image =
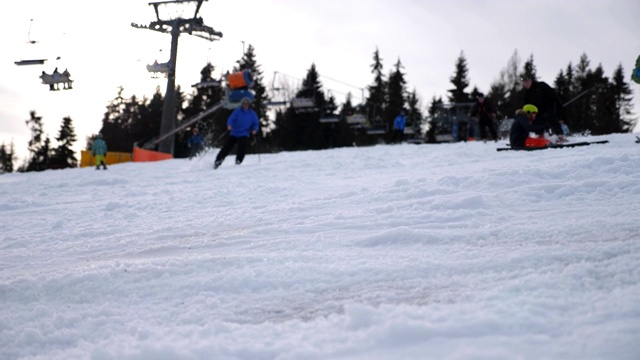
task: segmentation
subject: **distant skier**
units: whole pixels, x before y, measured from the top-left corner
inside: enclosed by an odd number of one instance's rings
[[[401,143],[404,139],[404,132],[406,124],[406,120],[405,111],[401,110],[394,120],[394,142],[399,142]]]
[[[536,106],[539,112],[533,124],[541,126],[547,125],[561,140],[564,136],[557,117],[557,110],[561,107],[561,103],[554,89],[544,82],[535,80],[532,75],[526,75],[522,77],[523,85],[526,90],[524,100],[525,104],[530,104]],[[544,128],[539,133],[540,135],[544,134]]]
[[[542,145],[543,146],[547,144],[548,140],[541,138],[530,138],[528,134],[543,132],[545,128],[543,125],[535,125],[534,122],[538,113],[538,110],[536,106],[531,104],[526,104],[521,110],[517,110],[513,123],[510,130],[510,147],[516,149],[524,149],[528,146],[536,145],[538,146]]]
[[[486,128],[488,128],[493,140],[497,142],[498,138],[496,129],[494,123],[496,116],[496,110],[488,99],[486,99],[483,93],[477,93],[477,100],[468,115],[470,117],[477,118],[479,126],[480,138],[484,140],[488,140]]]
[[[251,104],[251,100],[246,97],[241,100],[241,106],[235,109],[229,117],[227,121],[227,128],[229,132],[229,136],[217,156],[214,165],[214,170],[219,167],[236,143],[238,144],[236,154],[236,165],[240,165],[245,157],[246,147],[249,140],[249,136],[257,133],[259,126],[258,117],[254,110],[250,108]]]
[[[198,155],[198,154],[204,147],[204,140],[199,131],[197,127],[193,127],[192,134],[187,141],[187,145],[190,150],[189,158],[192,158]]]
[[[99,133],[96,138],[93,142],[92,149],[92,154],[96,159],[95,163],[97,171],[100,167],[102,164],[103,170],[107,170],[105,159],[106,154],[107,156],[107,146],[105,141],[104,141],[102,133]]]

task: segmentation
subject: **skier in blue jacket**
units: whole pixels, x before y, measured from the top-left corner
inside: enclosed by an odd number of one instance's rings
[[[95,163],[97,171],[100,167],[102,164],[103,170],[107,169],[105,158],[107,154],[107,146],[105,141],[104,141],[102,133],[99,133],[93,142],[92,149],[92,154],[96,159]]]
[[[257,133],[259,126],[258,117],[254,110],[250,108],[251,104],[251,99],[244,97],[241,102],[241,106],[235,109],[229,117],[227,121],[227,128],[229,132],[229,136],[217,156],[214,165],[215,170],[219,167],[236,143],[238,144],[236,155],[236,165],[242,164],[246,151],[246,146],[249,140],[249,136]]]
[[[406,122],[405,111],[401,110],[400,114],[395,117],[394,122],[394,142],[397,141],[402,142],[404,138],[404,129],[405,131]]]

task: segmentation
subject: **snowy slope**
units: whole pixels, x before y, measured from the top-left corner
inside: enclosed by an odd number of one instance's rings
[[[247,156],[243,165],[235,166],[231,157],[217,170],[211,170],[215,150],[198,159],[114,165],[104,172],[89,168],[0,176],[0,359],[637,359],[640,349],[640,147],[631,133],[588,139],[609,140],[610,144],[532,152],[495,152],[504,143],[410,144]]]

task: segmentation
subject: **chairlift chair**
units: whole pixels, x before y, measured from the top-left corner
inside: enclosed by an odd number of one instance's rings
[[[228,109],[234,109],[240,106],[243,98],[249,98],[252,102],[256,95],[249,89],[253,84],[253,76],[249,70],[242,70],[231,74],[227,73],[225,77],[228,86],[225,89],[224,104],[223,106]]]
[[[42,81],[42,84],[48,85],[50,91],[56,91],[60,90],[60,84],[64,85],[63,86],[62,90],[68,90],[73,89],[72,85],[73,81],[69,72],[66,68],[61,74],[57,68],[50,74],[47,74],[44,70],[39,77]]]
[[[158,63],[156,59],[153,64],[149,64],[145,66],[148,72],[152,73],[152,77],[154,78],[158,78],[160,73],[164,74],[166,77],[170,69],[170,65],[169,62],[162,63]]]
[[[296,97],[291,100],[291,105],[295,112],[299,113],[312,112],[318,111],[319,109],[316,105],[314,100],[312,98],[302,97]]]
[[[19,66],[32,65],[42,65],[49,59],[41,58],[33,58],[29,59],[22,59],[18,61],[15,61],[14,64]],[[30,35],[33,19],[30,19],[30,24],[28,32],[27,40],[27,44],[33,45],[34,44],[38,43],[38,41],[32,40],[30,37]]]

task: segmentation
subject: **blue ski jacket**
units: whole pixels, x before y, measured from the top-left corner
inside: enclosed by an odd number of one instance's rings
[[[259,123],[257,114],[250,108],[245,110],[241,107],[237,107],[228,118],[227,125],[230,129],[230,135],[236,137],[249,137],[251,132],[257,132],[259,127]]]
[[[107,146],[105,141],[101,138],[96,138],[93,143],[92,150],[92,155],[96,156],[97,155],[106,155],[107,153]]]
[[[399,130],[404,130],[405,128],[406,121],[406,117],[403,115],[398,115],[394,120],[394,129]]]

